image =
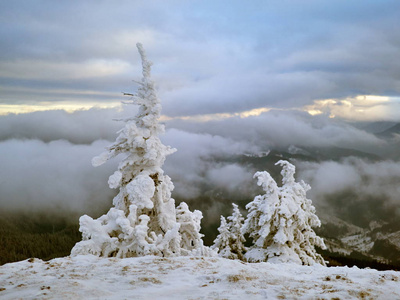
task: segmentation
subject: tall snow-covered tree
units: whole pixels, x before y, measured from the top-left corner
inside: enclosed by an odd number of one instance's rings
[[[218,252],[219,256],[226,258],[233,259],[237,259],[244,260],[244,254],[246,250],[244,245],[245,239],[242,233],[243,220],[244,220],[237,205],[233,203],[233,214],[227,218],[229,222],[226,221],[225,217],[221,216],[221,223],[218,229],[219,234],[214,241],[212,248]]]
[[[302,181],[300,183],[296,182],[294,177],[295,171],[295,166],[286,161],[281,160],[276,163],[282,166],[282,186],[278,187],[275,181],[268,172],[257,172],[254,176],[259,181],[257,182],[264,190],[266,194],[257,196],[246,206],[248,213],[243,229],[243,233],[248,233],[253,239],[253,245],[245,255],[246,259],[251,262],[265,261],[272,262],[292,262],[307,265],[312,265],[317,263],[325,265],[325,260],[315,251],[315,246],[325,248],[323,240],[317,236],[312,227],[320,226],[320,221],[316,214],[312,201],[306,198],[306,193],[311,187]]]
[[[108,183],[111,188],[120,190],[113,200],[113,206],[108,213],[95,220],[85,214],[80,219],[80,230],[84,239],[75,245],[71,252],[72,255],[85,254],[90,253],[99,256],[109,256],[126,257],[148,255],[168,256],[181,254],[181,244],[180,225],[176,219],[175,201],[171,197],[171,193],[174,187],[170,177],[164,174],[162,167],[167,155],[172,154],[176,149],[163,145],[158,136],[164,132],[164,126],[159,123],[161,105],[155,90],[154,83],[151,79],[151,63],[147,58],[142,45],[138,43],[137,47],[142,60],[142,72],[143,76],[136,94],[126,94],[131,96],[131,101],[124,103],[139,105],[137,116],[123,120],[126,126],[121,129],[115,142],[103,153],[92,160],[93,166],[98,166],[120,154],[124,156],[114,174],[109,177]],[[196,228],[196,233],[201,229]]]

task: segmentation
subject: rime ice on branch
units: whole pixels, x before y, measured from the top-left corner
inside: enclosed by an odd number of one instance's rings
[[[213,249],[217,251],[219,255],[220,256],[225,258],[234,259],[234,255],[233,257],[231,246],[230,248],[231,233],[225,217],[221,215],[220,219],[221,221],[220,225],[218,229],[219,234],[218,235],[214,241],[214,244],[210,247]]]
[[[195,230],[190,234],[198,239],[193,243],[201,249],[186,249],[181,247],[181,235],[180,231],[183,227],[176,220],[175,201],[171,197],[171,193],[174,187],[170,177],[164,174],[162,167],[167,155],[172,154],[176,149],[163,145],[158,136],[164,132],[164,126],[159,123],[161,105],[155,90],[154,83],[151,79],[151,63],[147,59],[142,45],[138,43],[137,47],[142,60],[143,76],[137,94],[126,94],[132,96],[131,101],[123,103],[139,105],[139,111],[135,117],[124,120],[126,126],[119,131],[119,135],[114,143],[106,149],[107,151],[96,157],[92,161],[93,166],[98,166],[120,154],[124,157],[114,174],[109,177],[108,185],[114,189],[119,188],[119,193],[113,200],[113,206],[108,213],[95,220],[85,214],[80,219],[80,228],[83,238],[71,251],[71,255],[86,254],[93,254],[99,256],[129,257],[147,255],[170,256],[190,253],[194,250],[204,251],[199,231],[200,227],[201,212],[197,212],[198,228],[184,228],[186,234],[188,230]]]
[[[248,233],[253,239],[254,244],[245,255],[247,260],[251,262],[265,261],[272,262],[292,262],[307,265],[312,265],[316,263],[325,265],[323,258],[316,252],[315,246],[325,249],[324,241],[317,236],[312,227],[320,226],[320,221],[316,214],[312,201],[306,198],[306,193],[311,187],[303,182],[297,183],[294,178],[295,166],[286,161],[281,160],[276,163],[282,166],[281,174],[283,178],[282,183],[282,187],[278,187],[275,181],[268,172],[258,172],[253,176],[258,179],[258,183],[264,190],[266,194],[257,196],[246,207],[248,211],[248,215],[243,228],[243,233]]]

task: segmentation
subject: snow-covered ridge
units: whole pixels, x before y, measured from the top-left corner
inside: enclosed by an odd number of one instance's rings
[[[0,299],[7,299],[268,299],[331,299],[335,298],[346,299],[400,299],[400,272],[342,267],[304,266],[293,264],[249,263],[214,257],[178,257],[164,258],[151,256],[121,259],[113,258],[100,258],[90,255],[73,257],[58,258],[47,262],[37,259],[32,259],[0,266]]]
[[[391,231],[391,229],[385,229],[384,226],[388,223],[381,221],[371,221],[368,228],[362,228],[333,216],[321,212],[320,217],[322,224],[327,227],[331,227],[327,237],[322,234],[321,235],[324,239],[327,248],[330,252],[339,253],[346,255],[351,255],[351,253],[355,251],[373,260],[386,264],[398,264],[398,260],[400,251],[400,231]],[[336,228],[335,238],[332,237],[333,228]]]

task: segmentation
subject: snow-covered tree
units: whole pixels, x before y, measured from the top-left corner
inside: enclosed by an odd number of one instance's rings
[[[182,250],[188,253],[194,251],[196,255],[202,255],[204,248],[202,238],[204,235],[200,233],[201,226],[200,224],[203,217],[201,211],[197,210],[193,212],[190,211],[187,204],[185,202],[181,202],[179,206],[177,207],[176,212],[177,221],[180,225],[179,232],[181,236],[181,243],[180,243]],[[196,253],[199,251],[201,253]]]
[[[221,216],[221,223],[218,229],[219,234],[216,238],[212,247],[210,248],[217,250],[220,256],[226,258],[233,259],[237,259],[244,260],[244,254],[246,250],[244,245],[245,239],[242,233],[243,220],[244,220],[237,205],[233,203],[233,214],[227,218],[229,222],[227,223],[225,217]]]
[[[231,234],[230,247],[235,259],[244,260],[244,254],[246,250],[244,245],[245,239],[242,230],[244,218],[240,212],[238,205],[233,202],[233,214],[227,218],[229,222],[229,227]]]
[[[174,187],[170,177],[164,174],[162,167],[167,155],[171,154],[177,150],[162,144],[158,136],[164,132],[164,126],[159,123],[161,105],[155,90],[154,83],[151,79],[151,63],[147,59],[142,45],[138,43],[137,47],[142,60],[142,77],[137,94],[125,94],[131,96],[131,101],[124,103],[139,105],[138,114],[132,118],[124,119],[125,127],[119,131],[119,135],[114,143],[106,149],[107,151],[96,157],[92,161],[93,166],[98,166],[120,154],[124,157],[114,174],[110,176],[108,183],[111,188],[120,190],[113,200],[113,206],[108,213],[95,220],[85,214],[80,219],[80,230],[84,239],[75,245],[71,252],[72,255],[85,254],[90,253],[99,256],[109,256],[126,257],[148,255],[168,256],[181,254],[182,246],[188,251],[192,251],[199,244],[198,240],[202,237],[196,235],[194,245],[189,246],[181,243],[181,233],[186,225],[181,226],[176,219],[175,201],[171,197],[171,193]],[[201,217],[195,211],[194,218],[196,225],[195,231],[199,233]]]
[[[256,196],[255,199],[246,206],[248,213],[243,229],[243,233],[248,233],[253,240],[254,244],[245,255],[246,259],[251,262],[263,261],[274,262],[292,262],[307,265],[312,265],[316,263],[325,265],[325,260],[315,251],[315,246],[325,248],[323,240],[317,236],[312,227],[320,226],[320,220],[316,215],[312,201],[306,198],[306,193],[310,188],[309,184],[295,182],[294,176],[295,172],[295,166],[286,161],[281,160],[276,163],[282,166],[282,187],[278,187],[275,181],[268,172],[257,172],[254,176],[258,180],[257,184],[263,187],[265,194]]]
[[[225,258],[234,259],[234,256],[231,250],[230,245],[231,237],[231,233],[225,217],[223,216],[220,217],[221,221],[220,225],[218,229],[219,234],[218,235],[214,241],[212,247],[211,245],[211,249],[213,249],[218,252],[218,255]]]

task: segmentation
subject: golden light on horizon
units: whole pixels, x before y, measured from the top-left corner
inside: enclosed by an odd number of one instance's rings
[[[221,120],[231,118],[237,117],[242,118],[246,118],[254,116],[258,116],[262,114],[271,110],[273,109],[271,108],[261,107],[263,108],[259,108],[240,112],[234,113],[222,113],[208,114],[188,116],[171,117],[165,116],[166,115],[161,116],[161,121],[178,120],[182,120],[198,122],[204,122]]]
[[[40,102],[36,104],[0,104],[0,115],[16,114],[20,114],[29,113],[40,111],[61,110],[71,113],[75,111],[84,110],[88,110],[92,108],[102,108],[100,109],[109,108],[117,108],[122,107],[120,103],[111,102],[107,103],[89,102],[82,103],[72,102]]]
[[[400,115],[397,109],[393,108],[398,105],[398,98],[385,96],[371,95],[358,95],[358,96],[341,99],[331,99],[317,100],[311,105],[304,106],[302,110],[313,116],[322,114],[326,114],[331,118],[335,118],[337,117],[349,120],[362,121],[381,119],[389,117],[392,119],[399,119]]]

